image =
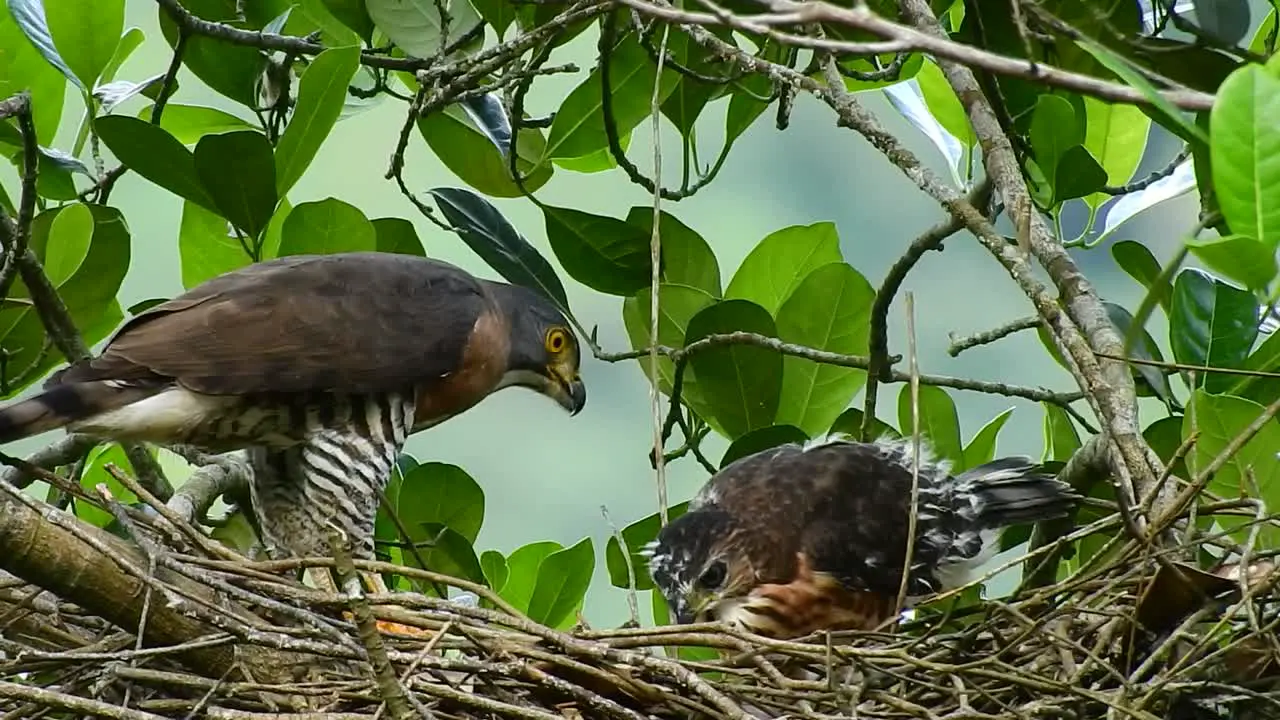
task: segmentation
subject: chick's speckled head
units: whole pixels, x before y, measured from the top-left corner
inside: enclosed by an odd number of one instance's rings
[[[717,610],[725,601],[749,590],[752,573],[741,554],[732,552],[731,543],[735,530],[733,519],[727,512],[710,504],[690,511],[671,522],[660,531],[656,540],[645,547],[642,553],[647,556],[650,575],[667,602],[675,622],[683,624],[713,620],[720,614]]]

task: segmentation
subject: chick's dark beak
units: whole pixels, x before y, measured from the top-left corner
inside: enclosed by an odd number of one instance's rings
[[[691,624],[695,623],[697,619],[696,614],[688,603],[682,599],[678,599],[675,603],[675,607],[673,609],[673,613],[677,624]]]

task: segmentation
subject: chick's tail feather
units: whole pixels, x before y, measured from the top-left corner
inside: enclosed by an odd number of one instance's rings
[[[960,494],[969,496],[976,512],[975,523],[981,527],[993,529],[1054,519],[1066,516],[1076,508],[1081,498],[1070,485],[1043,471],[1041,467],[1026,458],[1015,457],[996,460],[967,470],[957,478]]]

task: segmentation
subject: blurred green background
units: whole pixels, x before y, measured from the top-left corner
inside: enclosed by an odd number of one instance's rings
[[[589,405],[572,419],[544,398],[520,390],[503,391],[462,416],[411,439],[406,450],[419,459],[456,463],[473,475],[487,493],[486,519],[475,548],[508,552],[531,541],[550,539],[569,545],[588,535],[594,539],[598,569],[585,605],[587,620],[596,625],[617,624],[627,617],[624,593],[609,586],[603,551],[611,530],[600,510],[604,505],[619,527],[656,511],[654,475],[648,461],[651,437],[649,386],[634,360],[611,365],[587,357],[582,371],[589,388]],[[739,139],[717,180],[690,199],[664,207],[704,236],[715,250],[726,283],[743,257],[766,234],[789,225],[833,220],[839,229],[844,256],[877,287],[889,266],[916,235],[944,218],[942,210],[860,136],[835,126],[831,110],[802,94],[785,133],[775,129],[773,106]],[[922,259],[903,287],[915,295],[920,371],[1066,390],[1075,389],[1069,375],[1049,358],[1032,331],[950,358],[946,353],[949,331],[965,336],[1031,313],[1031,308],[1000,266],[966,233]],[[406,111],[403,102],[388,100],[339,123],[305,176],[290,193],[292,204],[334,196],[359,207],[369,217],[398,216],[414,221],[428,253],[487,277],[498,277],[457,238],[420,217],[385,174]],[[177,239],[182,200],[133,173],[121,179],[110,201],[124,213],[133,235],[133,262],[119,297],[121,305],[181,293]],[[1107,246],[1121,238],[1142,241],[1164,263],[1196,221],[1198,201],[1194,191],[1129,221],[1104,244],[1090,251],[1071,251],[1104,298],[1135,309],[1142,289],[1113,265]],[[623,218],[631,206],[652,204],[652,197],[618,171],[584,175],[560,169],[537,194],[545,202]],[[1041,456],[1043,412],[1032,402],[953,390],[966,442],[989,418],[1010,407],[1017,408],[1001,435],[997,453]],[[126,25],[142,28],[147,40],[122,67],[117,79],[137,81],[163,71],[172,56],[159,31],[156,5],[148,0],[128,0]],[[629,349],[621,318],[622,299],[591,292],[562,274],[574,312],[586,327],[599,326],[599,342],[609,350]],[[558,51],[551,62],[578,62],[583,74],[539,79],[526,106],[535,115],[552,111],[595,61],[594,33],[586,33]],[[940,152],[894,110],[878,90],[859,94],[859,99],[942,179],[950,176]],[[431,153],[415,131],[407,155],[406,181],[422,197],[429,187],[463,185]],[[491,201],[556,265],[545,238],[541,212],[525,199]],[[671,504],[687,499],[708,476],[690,457],[666,467]],[[214,106],[246,116],[183,69],[173,102]],[[712,159],[720,147],[725,99],[703,114],[699,154]],[[652,123],[648,119],[634,132],[629,155],[647,174],[652,174]],[[1138,176],[1163,166],[1178,148],[1157,129]],[[70,148],[83,107],[70,84],[58,147]],[[665,126],[663,176],[670,185],[681,173],[678,136]],[[890,316],[891,351],[906,353],[902,294]],[[896,425],[897,384],[882,391],[879,416]],[[17,198],[17,173],[0,166],[0,182]],[[51,433],[5,450],[24,454],[53,438]],[[718,459],[726,444],[713,436],[704,444],[709,458]],[[1167,350],[1163,317],[1156,317],[1148,328]],[[132,115],[148,101],[138,96],[114,112]],[[1075,235],[1084,214],[1079,212],[1067,232]]]

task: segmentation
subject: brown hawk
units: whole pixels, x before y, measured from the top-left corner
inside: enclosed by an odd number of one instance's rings
[[[667,600],[677,623],[720,620],[764,636],[790,640],[820,630],[873,629],[895,615],[908,538],[913,452],[911,441],[856,442],[839,435],[799,444],[785,444],[740,459],[721,469],[693,498],[686,513],[662,528],[656,540],[643,548],[654,583]],[[997,553],[999,532],[1007,526],[1056,518],[1069,513],[1079,499],[1070,486],[1039,470],[1029,459],[1015,457],[996,460],[953,476],[946,462],[932,458],[922,444],[918,478],[915,537],[907,591],[909,601],[967,584],[973,571]]]
[[[579,346],[563,314],[545,296],[524,287],[481,279],[440,260],[398,254],[363,252],[282,258],[258,263],[214,278],[127,321],[98,356],[61,369],[46,382],[43,393],[0,410],[0,444],[60,427],[110,440],[192,445],[213,452],[246,449],[256,472],[250,490],[253,519],[266,549],[274,557],[329,556],[328,529],[331,524],[344,531],[356,559],[373,559],[373,526],[381,495],[408,435],[456,416],[502,388],[519,385],[549,396],[574,415],[584,407],[587,393],[579,374]],[[320,587],[333,588],[326,571],[310,574]],[[371,590],[386,591],[378,574],[366,574]]]

